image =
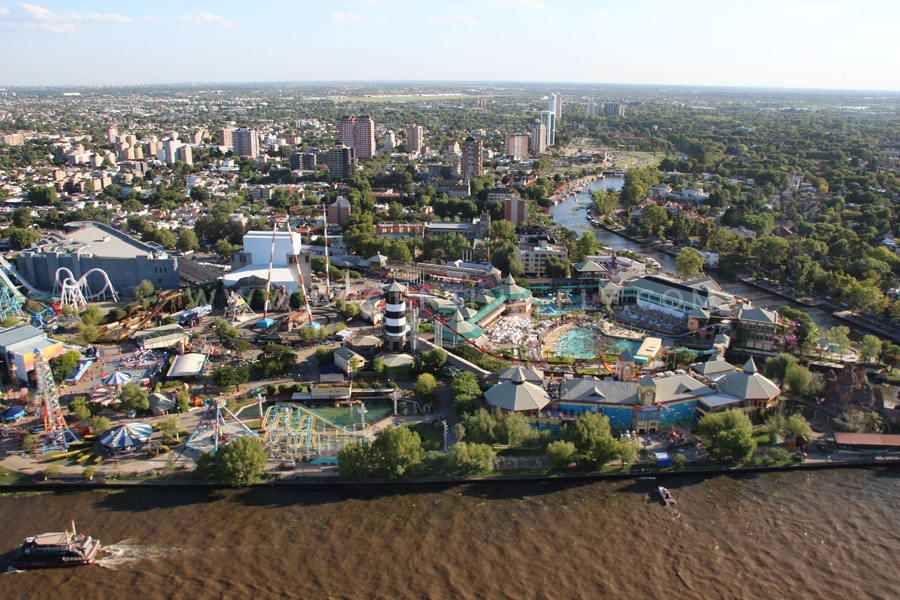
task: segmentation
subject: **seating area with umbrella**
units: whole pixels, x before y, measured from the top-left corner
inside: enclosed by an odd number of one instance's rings
[[[106,432],[99,438],[100,444],[107,453],[114,454],[127,451],[138,445],[147,443],[152,435],[153,430],[151,425],[142,423],[125,423]]]

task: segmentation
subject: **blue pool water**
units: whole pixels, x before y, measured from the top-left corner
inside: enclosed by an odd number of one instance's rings
[[[581,359],[587,359],[596,356],[601,347],[611,344],[619,351],[630,350],[633,354],[641,345],[641,341],[605,337],[599,330],[592,328],[577,328],[569,331],[560,338],[556,345],[557,355]]]

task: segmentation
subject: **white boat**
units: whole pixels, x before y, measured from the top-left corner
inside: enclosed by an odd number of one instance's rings
[[[659,486],[658,489],[659,496],[666,505],[673,505],[678,504],[672,496],[668,489],[662,486]]]

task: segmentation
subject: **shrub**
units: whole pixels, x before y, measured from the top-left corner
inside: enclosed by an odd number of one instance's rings
[[[677,468],[682,468],[688,463],[686,456],[683,454],[677,454],[673,456],[671,461],[673,466]]]
[[[549,444],[547,448],[547,453],[549,461],[553,466],[560,467],[567,467],[573,462],[576,452],[576,447],[572,442],[564,441],[557,441]]]
[[[45,467],[42,471],[43,476],[45,480],[58,476],[62,471],[61,466],[54,464],[52,464]]]
[[[88,465],[90,466],[85,467],[82,474],[83,478],[88,481],[92,480],[97,471],[97,467],[92,465]]]

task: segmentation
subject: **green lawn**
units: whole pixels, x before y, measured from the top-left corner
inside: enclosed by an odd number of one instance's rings
[[[341,406],[336,407],[332,406],[309,409],[325,418],[341,426],[347,426],[360,423],[360,418],[356,406],[351,407]],[[365,404],[367,411],[366,418],[366,422],[370,424],[374,423],[389,416],[393,413],[393,402],[378,402],[370,401]]]
[[[0,466],[0,484],[8,484],[31,479],[27,475]]]
[[[423,446],[427,449],[440,449],[443,445],[443,434],[442,429],[435,429],[433,423],[418,423],[409,427],[414,432],[418,433],[423,442]]]

